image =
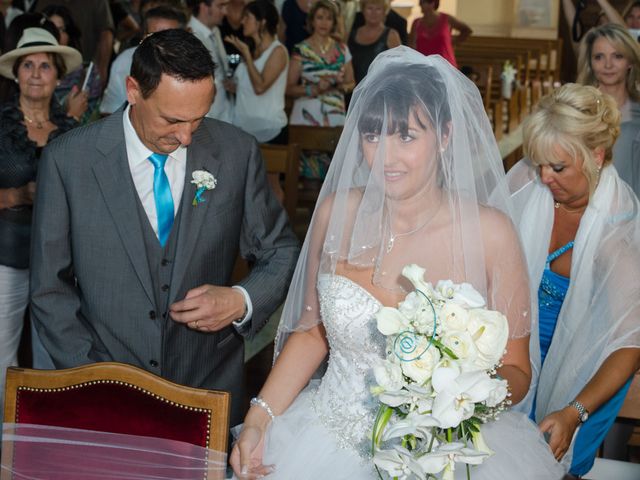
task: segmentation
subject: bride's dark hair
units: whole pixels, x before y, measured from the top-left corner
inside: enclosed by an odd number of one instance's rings
[[[446,132],[451,118],[451,114],[447,100],[447,89],[440,73],[434,67],[423,65],[392,64],[386,70],[382,76],[377,82],[366,85],[354,93],[354,101],[359,97],[367,98],[371,101],[361,106],[362,110],[358,125],[358,129],[361,134],[368,133],[380,134],[383,127],[383,121],[387,119],[386,133],[390,135],[396,133],[407,134],[408,128],[408,120],[411,113],[420,127],[426,129],[429,125],[424,125],[417,112],[422,111],[426,116],[433,127],[440,132]]]

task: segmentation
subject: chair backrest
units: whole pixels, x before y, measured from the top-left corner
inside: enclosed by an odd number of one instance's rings
[[[290,143],[289,145],[279,145],[261,144],[260,148],[265,165],[267,174],[279,182],[282,175],[283,179],[284,193],[283,205],[288,214],[291,221],[293,222],[295,216],[298,197],[299,155],[299,148],[297,144]]]
[[[636,373],[627,393],[625,400],[618,414],[618,417],[629,418],[629,419],[640,420],[640,373]]]
[[[311,126],[289,125],[289,143],[298,145],[301,150],[316,150],[326,152],[332,154],[335,150],[342,131],[342,127],[323,127]]]
[[[230,394],[226,392],[196,389],[176,384],[133,366],[107,361],[64,370],[38,370],[10,367],[7,371],[5,395],[4,418],[6,423],[42,425],[116,434],[132,435],[180,442],[226,453],[229,427],[230,403]],[[15,463],[15,451],[13,461],[7,459],[3,448],[3,466]]]

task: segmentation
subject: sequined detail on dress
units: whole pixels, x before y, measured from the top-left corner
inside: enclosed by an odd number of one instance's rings
[[[575,242],[571,241],[549,255],[546,262],[538,292],[539,312],[539,334],[541,353],[541,363],[543,364],[550,346],[556,326],[556,323],[565,297],[569,287],[570,279],[554,272],[550,268],[550,263],[573,247]]]
[[[318,281],[318,290],[321,313],[331,352],[329,363],[325,374],[312,402],[315,410],[324,426],[335,435],[339,445],[343,448],[355,449],[360,456],[366,458],[370,455],[370,435],[377,411],[378,405],[377,399],[372,396],[369,389],[374,383],[373,366],[384,355],[384,338],[377,330],[374,314],[380,309],[381,305],[372,295],[360,286],[345,277],[334,275],[320,275]]]

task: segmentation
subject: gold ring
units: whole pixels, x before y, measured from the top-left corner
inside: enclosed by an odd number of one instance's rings
[[[194,328],[197,329],[198,329],[198,320],[194,321]]]

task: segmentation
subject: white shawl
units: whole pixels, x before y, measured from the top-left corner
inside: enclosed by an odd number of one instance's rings
[[[550,413],[566,406],[587,384],[607,357],[618,349],[630,347],[640,348],[640,220],[638,200],[629,186],[621,180],[613,166],[607,166],[602,170],[599,184],[581,220],[573,247],[570,285],[560,312],[555,331],[542,371],[540,367],[540,352],[536,308],[534,310],[530,348],[533,376],[529,394],[516,408],[528,413],[532,407],[533,400],[537,387],[536,418],[540,420]],[[554,201],[548,188],[542,184],[536,170],[524,159],[509,172],[508,179],[516,209],[516,220],[529,268],[532,298],[536,299],[549,247],[554,215]]]

